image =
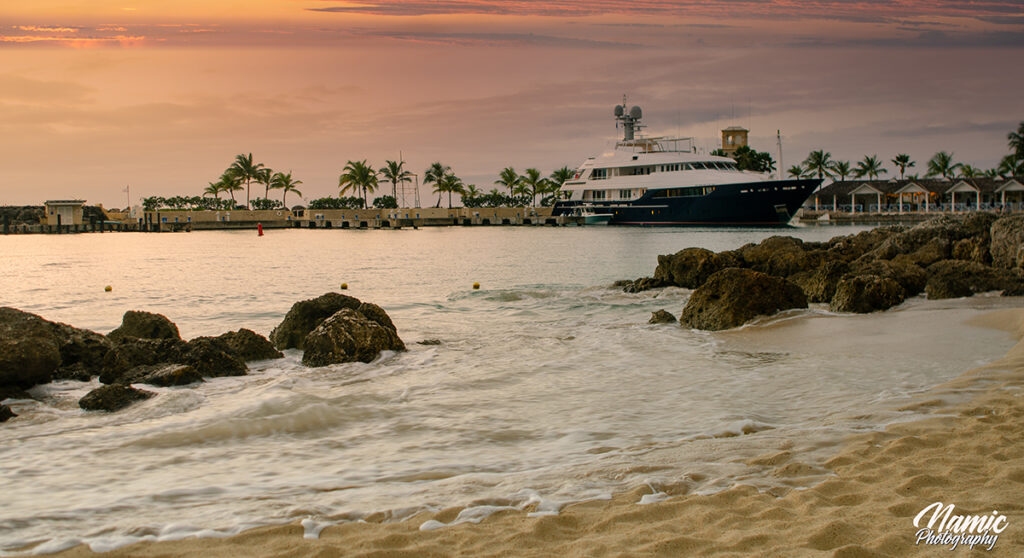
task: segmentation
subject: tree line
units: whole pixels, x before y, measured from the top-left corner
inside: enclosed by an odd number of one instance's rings
[[[988,169],[980,169],[968,164],[955,162],[953,152],[940,151],[927,161],[925,178],[940,177],[945,180],[952,178],[1008,178],[1016,176],[1024,176],[1024,120],[1015,131],[1011,131],[1007,136],[1010,153],[1002,158],[996,167]],[[795,178],[837,178],[845,181],[847,177],[875,179],[888,172],[877,155],[866,156],[852,168],[849,161],[834,160],[829,152],[822,150],[811,151],[803,162],[787,169],[788,175]],[[890,161],[899,171],[900,179],[908,178],[915,179],[920,178],[917,173],[906,175],[907,170],[915,167],[916,163],[909,155],[900,153],[893,157]]]

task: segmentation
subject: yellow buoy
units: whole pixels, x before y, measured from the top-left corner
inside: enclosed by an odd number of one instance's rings
[[[340,288],[343,290],[347,290],[348,288],[348,284],[346,283],[341,283]]]
[[[107,292],[111,292],[112,290],[112,286],[108,285],[109,286],[105,286],[104,291]]]
[[[475,290],[479,290],[480,286],[481,285],[477,282],[474,282],[473,285],[473,289]]]

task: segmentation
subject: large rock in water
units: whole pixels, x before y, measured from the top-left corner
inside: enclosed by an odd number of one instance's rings
[[[0,311],[0,385],[8,385],[25,388],[51,381],[54,373],[61,363],[60,347],[49,322],[35,315],[12,308],[2,307]]]
[[[858,275],[843,279],[838,285],[830,304],[830,310],[838,312],[868,313],[880,310],[885,310],[902,302],[905,298],[906,291],[897,281],[891,278],[874,275]]]
[[[989,249],[994,267],[1005,269],[1024,269],[1024,214],[999,219],[992,224],[990,230],[990,244]]]
[[[967,297],[977,293],[998,290],[1008,290],[1012,292],[1024,286],[1024,277],[1017,271],[989,267],[975,262],[960,260],[949,260],[935,263],[927,268],[928,279],[925,290],[928,299],[941,299]]]
[[[654,273],[654,280],[684,288],[695,289],[704,283],[710,276],[716,272],[729,267],[738,267],[740,263],[738,259],[730,253],[719,254],[703,248],[687,248],[671,255],[659,255],[657,268]]]
[[[268,339],[248,329],[243,328],[237,331],[225,333],[216,338],[225,342],[239,357],[245,361],[262,360],[284,358],[283,353],[276,349]]]
[[[119,341],[126,338],[157,339],[181,339],[177,326],[164,315],[140,311],[127,311],[123,317],[121,326],[106,335],[111,341]]]
[[[148,391],[139,390],[126,385],[117,384],[113,385],[102,386],[91,391],[79,400],[79,405],[82,409],[92,411],[106,411],[111,412],[119,410],[136,402],[148,399],[156,394]]]
[[[307,335],[319,326],[322,322],[342,309],[356,310],[362,304],[358,299],[336,293],[328,293],[316,298],[295,303],[286,315],[284,319],[270,334],[270,340],[277,349],[281,350],[291,348],[305,349],[304,344]]]
[[[797,285],[784,279],[748,269],[728,268],[714,274],[700,287],[693,292],[682,313],[680,321],[689,327],[707,330],[722,330],[739,326],[759,315],[771,315],[779,311],[792,308],[806,308],[808,304],[806,295]]]
[[[330,364],[359,361],[370,362],[379,356],[380,352],[386,350],[405,350],[404,344],[397,334],[396,329],[385,312],[376,305],[363,303],[357,309],[343,308],[325,320],[315,329],[307,335],[303,342],[305,349],[302,361],[306,366],[325,366]]]
[[[37,315],[6,307],[0,309],[0,384],[24,388],[48,382],[56,378],[71,377],[85,380],[100,373],[104,356],[111,346],[105,337],[97,333],[46,320]]]
[[[6,405],[0,405],[0,422],[5,422],[11,418],[18,416]]]

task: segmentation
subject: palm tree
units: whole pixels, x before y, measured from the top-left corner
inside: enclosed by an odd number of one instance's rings
[[[909,154],[899,154],[890,161],[900,169],[900,179],[903,180],[906,169],[910,168],[915,166],[915,162],[911,160]]]
[[[259,172],[263,167],[262,163],[254,164],[252,153],[247,155],[241,154],[237,155],[235,161],[230,168],[234,169],[240,180],[245,182],[247,195],[247,199],[246,208],[248,209],[250,201],[250,184],[253,179],[257,178]]]
[[[1016,156],[1019,159],[1024,159],[1024,121],[1022,121],[1016,131],[1008,133],[1008,144],[1011,150]]]
[[[831,168],[835,175],[839,176],[841,181],[845,181],[846,177],[850,175],[851,173],[850,163],[846,161],[836,161],[832,163]]]
[[[981,170],[968,164],[963,164],[959,166],[959,174],[961,178],[975,178],[983,175]]]
[[[548,179],[542,178],[539,170],[535,168],[528,168],[521,177],[521,184],[524,189],[528,190],[531,196],[531,205],[536,206],[536,196],[538,191],[542,192],[548,187]]]
[[[448,171],[437,184],[436,190],[438,193],[447,192],[449,197],[449,209],[452,209],[452,193],[460,193],[460,195],[464,193],[464,185],[460,178],[458,177],[449,169]]]
[[[214,195],[219,203],[219,195],[222,190],[221,183],[208,182],[208,187],[204,189],[203,197],[210,195]]]
[[[413,174],[404,169],[404,161],[400,161],[396,162],[391,160],[386,160],[384,167],[380,169],[380,175],[388,181],[392,182],[393,188],[392,196],[398,201],[397,190],[397,184],[400,182],[411,182]]]
[[[513,167],[507,167],[501,171],[499,175],[499,179],[494,182],[495,185],[498,185],[508,189],[510,197],[514,195],[514,190],[520,181],[520,177],[516,172]]]
[[[463,197],[475,198],[481,196],[482,192],[478,190],[475,184],[471,184],[465,186],[462,193]]]
[[[269,168],[262,168],[257,173],[255,180],[259,183],[265,185],[265,194],[264,199],[269,199],[269,191],[272,187],[271,183],[274,175],[275,174],[273,170]]]
[[[928,171],[926,176],[929,177],[941,175],[945,181],[953,174],[960,165],[953,162],[953,154],[941,151],[934,155],[932,159],[928,161]]]
[[[278,172],[273,175],[271,189],[283,189],[282,204],[287,209],[286,201],[286,197],[289,191],[294,192],[301,197],[302,193],[296,189],[297,185],[302,184],[302,180],[294,180],[292,177],[291,170],[287,173]]]
[[[234,192],[243,189],[241,185],[242,178],[233,167],[224,171],[219,179],[218,185],[220,186],[220,190],[228,192],[231,196],[232,202],[232,209],[238,204],[235,199]]]
[[[876,154],[871,156],[865,156],[863,160],[858,162],[857,168],[855,170],[855,175],[859,178],[866,176],[870,179],[875,179],[880,174],[887,173],[887,169],[881,168],[881,163],[878,159]]]
[[[566,166],[562,166],[564,167],[554,170],[549,177],[547,191],[545,192],[553,195],[557,197],[564,183],[574,176],[575,171]]]
[[[424,185],[433,183],[437,186],[434,191],[435,192],[439,193],[438,201],[435,207],[440,207],[441,199],[440,195],[443,191],[441,184],[446,174],[450,172],[451,168],[439,162],[434,162],[424,173]]]
[[[349,160],[343,170],[342,174],[339,177],[339,185],[342,195],[350,190],[358,195],[362,192],[363,207],[367,207],[367,193],[372,193],[376,188],[378,184],[378,178],[377,173],[365,160],[359,161],[353,161]]]
[[[1014,154],[1010,154],[1003,157],[1000,161],[997,171],[999,176],[1008,177],[1012,177],[1018,175],[1024,175],[1024,158],[1019,158]]]
[[[805,170],[801,165],[792,165],[787,171],[788,175],[794,178],[800,178],[804,176]]]
[[[802,165],[808,174],[817,174],[818,178],[822,179],[826,176],[831,177],[831,154],[822,150],[812,151],[805,160]]]

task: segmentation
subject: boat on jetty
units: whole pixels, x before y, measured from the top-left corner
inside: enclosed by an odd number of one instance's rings
[[[561,188],[569,198],[556,202],[552,216],[572,215],[578,210],[586,209],[607,217],[610,225],[774,226],[786,225],[807,198],[821,183],[821,179],[775,179],[769,174],[740,170],[732,158],[697,153],[692,138],[644,137],[638,134],[643,111],[637,106],[627,109],[625,104],[614,107],[614,118],[624,126],[624,136],[612,153],[587,159]]]

